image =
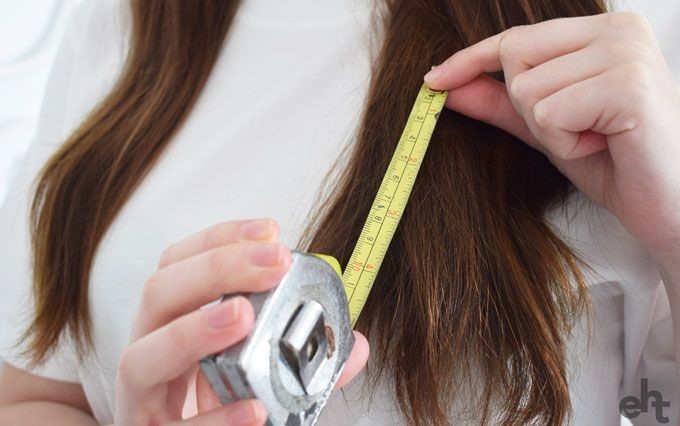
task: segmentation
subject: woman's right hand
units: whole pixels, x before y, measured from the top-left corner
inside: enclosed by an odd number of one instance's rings
[[[203,305],[217,299],[223,294],[264,291],[276,285],[286,273],[291,263],[291,252],[278,242],[278,225],[272,220],[255,220],[222,223],[185,239],[167,249],[161,257],[158,269],[145,284],[137,314],[133,322],[129,347],[124,350],[119,361],[116,381],[115,425],[156,425],[160,424],[205,425],[263,425],[267,415],[263,405],[258,400],[243,400],[224,406],[214,406],[203,412],[199,402],[199,413],[190,419],[182,420],[182,412],[188,387],[198,372],[198,362],[202,357],[222,350],[240,341],[249,333],[255,318],[253,307],[245,297],[239,296],[206,309],[198,309]],[[364,337],[355,332],[356,342],[340,382],[345,383],[356,375],[364,366],[368,355],[368,345]],[[199,399],[215,399],[205,395],[198,395]]]

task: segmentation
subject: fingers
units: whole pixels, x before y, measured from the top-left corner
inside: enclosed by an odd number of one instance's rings
[[[505,84],[483,75],[462,86],[452,90],[447,98],[446,106],[467,116],[484,122],[507,131],[533,147],[547,153],[552,153],[561,158],[567,158],[579,136],[563,132],[561,128],[556,129],[550,125],[557,110],[561,113],[572,110],[568,105],[571,99],[590,99],[595,92],[591,92],[584,97],[580,95],[570,95],[571,91],[570,87],[578,89],[582,76],[598,75],[604,71],[604,65],[587,61],[592,54],[587,49],[555,59],[516,76],[508,90]],[[555,104],[555,111],[544,113],[536,104],[563,90]],[[597,144],[586,144],[581,147],[591,147],[585,151],[577,150],[574,154],[585,152],[593,153],[592,149],[602,150],[606,145],[603,137]],[[586,109],[580,109],[580,113],[573,117],[579,117],[592,111],[592,104]],[[593,65],[579,68],[580,63],[589,63]],[[537,111],[542,124],[536,122]],[[577,131],[588,130],[587,127]],[[561,98],[565,94],[566,99]]]
[[[549,96],[575,83],[603,72],[606,68],[606,63],[595,50],[587,48],[596,36],[592,17],[581,17],[552,20],[529,26],[516,27],[480,42],[455,54],[439,67],[424,78],[429,86],[435,89],[451,89],[446,106],[463,114],[503,129],[548,155],[552,154],[546,141],[548,137],[534,120],[534,108],[537,103]],[[491,79],[482,73],[502,70],[505,75],[505,84]],[[561,156],[570,153],[561,151],[556,155]],[[564,140],[565,134],[558,132]]]
[[[369,344],[365,337],[357,331],[353,331],[355,339],[355,342],[347,362],[340,377],[336,383],[334,388],[339,389],[343,387],[357,376],[365,366],[369,355]],[[201,371],[199,370],[196,380],[197,407],[199,412],[211,410],[219,406],[220,402],[209,383]]]
[[[550,150],[563,159],[572,159],[584,157],[603,150],[607,147],[606,135],[614,135],[633,130],[637,123],[628,105],[633,100],[627,97],[623,98],[607,88],[616,82],[616,77],[609,75],[601,75],[574,84],[537,103],[534,109],[534,118],[545,135],[545,142]]]
[[[256,219],[254,220],[246,220],[225,222],[213,226],[189,237],[169,247],[162,255],[159,264],[159,269],[176,262],[214,248],[245,240],[256,241],[269,241],[274,242],[278,240],[279,232],[278,224],[273,219]]]
[[[333,389],[340,389],[356,377],[364,368],[368,359],[369,353],[369,344],[365,337],[357,331],[353,331],[355,342],[347,362],[340,377],[336,383]],[[219,401],[208,381],[200,370],[197,376],[196,385],[197,405],[199,412],[213,409],[220,405]]]
[[[593,25],[594,17],[578,17],[576,18],[565,18],[542,22],[534,25],[512,28],[459,51],[426,75],[425,80],[429,87],[436,90],[450,90],[469,82],[480,74],[505,70],[515,75],[556,57],[580,50],[595,38],[597,25]]]
[[[501,128],[546,154],[559,159],[580,158],[603,150],[608,146],[605,134],[626,129],[625,122],[618,122],[604,113],[604,105],[611,100],[602,88],[607,86],[593,79],[574,84],[538,102],[528,99],[518,98],[516,102],[521,105],[520,110],[526,111],[523,117],[515,109],[503,84],[488,77],[480,76],[471,82],[451,91],[446,101],[446,106],[467,116]],[[598,132],[588,131],[592,127]]]
[[[511,29],[460,51],[425,76],[426,83],[434,89],[451,91],[446,105],[461,113],[504,129],[548,155],[553,162],[588,156],[608,148],[607,137],[627,132],[640,125],[640,116],[653,108],[642,104],[650,99],[657,79],[642,65],[658,61],[658,50],[653,39],[653,33],[644,19],[635,14],[609,13],[594,16],[559,19]],[[502,94],[501,85],[485,77],[483,73],[503,70],[508,95]]]
[[[541,145],[534,137],[523,118],[518,113],[510,100],[505,84],[483,75],[476,78],[471,82],[450,91],[446,101],[446,106],[451,109],[471,118],[481,121],[502,129],[527,143],[536,149],[542,149]]]
[[[369,354],[369,347],[368,342],[362,334],[356,331],[353,331],[355,339],[355,342],[348,360],[340,377],[336,383],[335,388],[338,389],[342,387],[350,381],[365,367]]]
[[[353,331],[355,342],[347,362],[340,377],[335,385],[334,389],[340,389],[356,377],[364,368],[368,359],[370,350],[368,342],[363,334],[357,331]],[[204,375],[199,371],[197,375],[196,386],[197,402],[198,410],[203,411],[212,409],[220,404],[218,399]]]
[[[625,80],[616,76],[620,72],[615,72],[581,81],[558,92],[536,104],[534,113],[536,120],[541,122],[542,127],[553,132],[561,130],[571,133],[576,133],[591,129],[596,132],[608,135],[618,134],[633,129],[636,123],[631,108],[626,108],[630,103],[637,101],[631,97],[620,97],[616,91],[609,90],[610,86],[625,88],[625,81],[617,85],[617,80]]]
[[[141,305],[132,335],[133,340],[168,322],[177,317],[200,307],[224,294],[239,292],[253,292],[262,291],[272,287],[280,281],[290,267],[291,261],[291,253],[288,249],[277,243],[248,243],[231,244],[215,248],[172,264],[159,270],[148,279],[143,289]]]
[[[506,78],[506,83],[512,102],[523,116],[527,116],[537,102],[567,87],[580,81],[594,77],[606,71],[607,67],[607,56],[597,48],[589,47],[548,61],[530,69]]]
[[[560,115],[566,114],[583,117],[583,113],[591,113],[593,109],[575,111],[565,102],[580,96],[581,87],[593,81],[602,82],[596,77],[606,72],[606,60],[604,55],[596,49],[591,47],[551,60],[514,77],[509,84],[510,99],[515,108],[519,112],[534,136],[542,145],[544,153],[562,159],[570,159],[592,154],[606,148],[606,138],[591,131],[585,135],[579,134],[593,127],[584,127],[572,130],[554,125],[556,121],[556,109]],[[559,99],[553,109],[552,99]],[[575,93],[573,97],[568,94]]]
[[[599,48],[590,47],[556,58],[514,76],[508,86],[483,75],[462,86],[451,91],[446,104],[449,108],[507,131],[549,156],[563,159],[580,158],[607,148],[606,138],[599,133],[612,134],[600,123],[612,121],[597,118],[606,116],[602,101],[607,95],[603,94],[603,88],[607,88],[612,84],[597,77],[605,74],[607,67],[606,55]],[[584,135],[580,133],[593,129]]]
[[[251,329],[255,316],[252,306],[246,298],[239,296],[209,308],[196,311],[181,317],[139,339],[126,348],[119,361],[117,379],[121,382],[116,385],[135,395],[144,395],[156,386],[165,384],[189,370],[203,357],[219,351],[236,343],[244,338]]]
[[[565,159],[567,160],[580,158],[590,156],[593,154],[603,151],[609,146],[606,138],[604,135],[589,130],[580,133],[574,147]]]
[[[168,423],[172,426],[256,426],[263,425],[267,418],[267,412],[263,404],[257,400],[252,399],[248,400],[242,400],[205,412],[203,412],[187,420]]]

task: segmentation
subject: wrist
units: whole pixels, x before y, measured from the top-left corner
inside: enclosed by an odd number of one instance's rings
[[[667,275],[671,275],[673,277],[680,277],[680,242],[678,247],[673,249],[659,250],[654,250],[648,249],[647,251],[656,263]]]
[[[662,220],[659,221],[665,225],[651,233],[653,238],[647,238],[648,241],[642,243],[656,264],[666,272],[677,277],[680,272],[680,220]],[[641,242],[646,239],[642,238]]]
[[[667,250],[662,251],[648,250],[650,255],[657,265],[658,268],[668,295],[672,303],[680,303],[680,250],[676,249],[671,251]]]

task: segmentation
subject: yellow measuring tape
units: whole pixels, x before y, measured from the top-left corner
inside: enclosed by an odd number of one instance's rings
[[[447,97],[447,92],[432,91],[424,84],[418,94],[414,105],[374,201],[357,243],[342,277],[349,305],[351,325],[354,326],[362,310],[405,208],[440,113]],[[326,260],[340,273],[338,261],[329,256],[319,256]]]

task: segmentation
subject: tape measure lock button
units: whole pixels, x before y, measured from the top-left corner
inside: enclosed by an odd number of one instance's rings
[[[323,306],[314,300],[307,300],[300,306],[288,325],[280,342],[280,351],[294,372],[296,377],[308,395],[315,394],[322,391],[332,377],[333,370],[323,370],[318,367],[325,359],[330,358],[335,347],[331,347],[327,333],[332,333],[332,328],[325,325]],[[325,375],[318,374],[325,372]]]

